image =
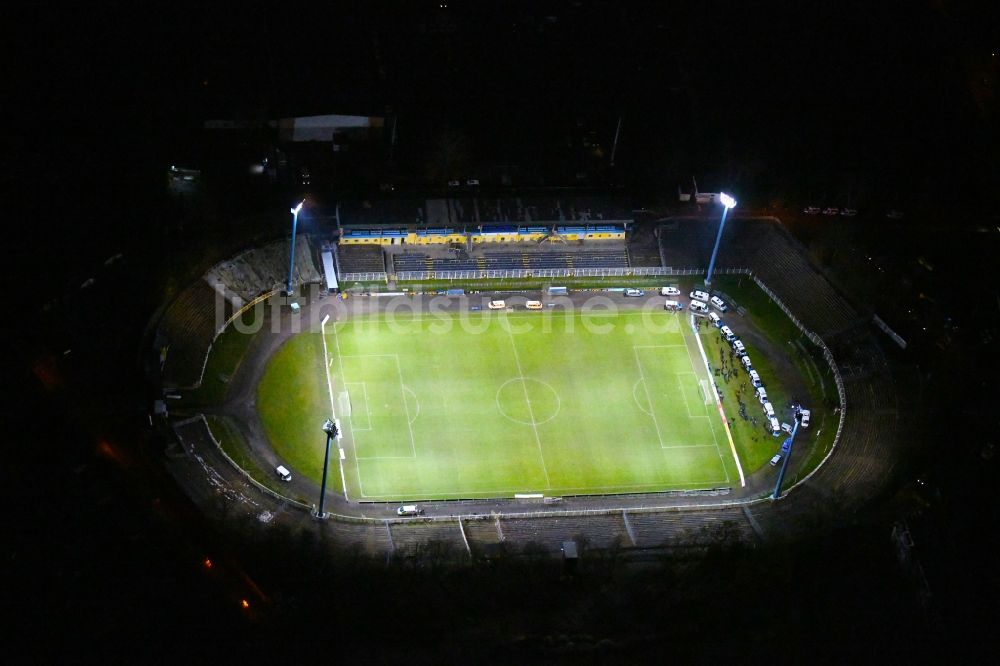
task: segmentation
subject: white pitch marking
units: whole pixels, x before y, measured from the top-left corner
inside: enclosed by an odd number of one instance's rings
[[[529,409],[529,414],[537,445],[543,470],[545,476],[547,488],[551,488],[551,483],[547,469],[535,419],[528,394],[525,379],[513,335],[509,326],[505,326],[506,330],[512,346],[519,376],[520,376],[525,398]]]

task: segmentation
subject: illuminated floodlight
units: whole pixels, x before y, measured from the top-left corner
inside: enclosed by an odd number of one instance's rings
[[[295,252],[297,221],[298,215],[304,203],[304,198],[298,205],[290,209],[293,217],[292,224],[292,231],[290,249],[290,254],[288,278],[286,286],[286,294],[291,297],[294,293],[292,287]]]
[[[713,250],[711,256],[706,276],[704,283],[706,286],[710,285],[717,256],[720,245],[728,211],[734,208],[737,203],[733,197],[725,193],[720,192],[719,197],[720,202],[723,204],[724,208]]]

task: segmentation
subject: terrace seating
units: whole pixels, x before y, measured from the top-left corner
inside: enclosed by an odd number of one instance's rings
[[[765,537],[779,539],[814,530],[825,524],[832,518],[837,517],[839,509],[831,500],[830,493],[825,488],[817,490],[811,482],[796,489],[793,494],[779,501],[749,505],[748,510],[761,529]]]
[[[627,253],[623,248],[615,250],[587,250],[575,252],[489,252],[474,257],[434,258],[422,253],[405,252],[393,255],[393,264],[396,272],[409,271],[497,270],[599,268],[625,268],[629,266]]]
[[[236,303],[236,296],[244,302],[249,301],[266,292],[279,288],[286,283],[289,257],[289,240],[281,240],[261,247],[248,250],[231,259],[219,263],[206,273],[206,280],[213,284],[222,283],[228,299]],[[293,276],[295,283],[320,281],[320,274],[315,264],[311,243],[307,236],[297,236],[296,243],[295,269]]]
[[[369,554],[382,554],[390,552],[392,548],[389,538],[389,533],[384,523],[363,524],[344,522],[335,519],[331,519],[324,522],[324,532],[334,541],[348,549],[358,549]]]
[[[382,247],[369,245],[343,245],[338,247],[338,256],[340,264],[340,268],[343,273],[362,273],[385,272],[384,255]]]
[[[389,525],[392,537],[392,542],[397,553],[404,554],[409,554],[431,542],[435,542],[443,545],[447,548],[465,552],[465,544],[459,527],[456,522],[423,522],[415,521],[401,524],[393,523]]]
[[[756,537],[749,523],[740,509],[721,509],[715,510],[656,512],[630,512],[628,517],[637,541],[637,546],[644,547],[682,545],[710,545],[725,540],[737,539],[744,542],[751,543],[755,541]]]
[[[471,548],[482,548],[500,543],[500,537],[497,531],[495,520],[488,518],[477,520],[467,520],[463,521],[463,527]]]
[[[199,381],[205,358],[217,329],[225,320],[217,321],[217,306],[221,311],[222,316],[228,318],[233,312],[232,306],[226,301],[219,302],[217,292],[204,281],[199,280],[183,291],[168,307],[160,323],[159,334],[169,348],[163,371],[163,384],[168,387],[181,387],[192,386]]]
[[[608,548],[618,544],[630,544],[623,520],[620,514],[577,517],[539,518],[501,518],[500,525],[506,541],[522,544],[530,542],[536,543],[550,551],[558,551],[567,540],[585,541],[589,545],[596,548]]]
[[[895,466],[897,418],[893,415],[880,414],[863,407],[849,411],[838,450],[816,474],[810,482],[823,487],[834,493],[842,503],[852,506],[874,495],[883,488],[888,481]]]
[[[283,240],[243,252],[232,259],[221,262],[208,271],[202,279],[181,293],[166,311],[160,325],[160,334],[171,348],[164,368],[165,386],[191,386],[199,380],[205,357],[219,327],[242,305],[260,295],[283,285],[287,277],[289,254],[289,241]],[[318,281],[321,277],[315,266],[311,245],[307,237],[301,236],[296,240],[295,282]]]
[[[716,265],[720,267],[749,268],[793,311],[806,327],[822,336],[844,330],[857,322],[860,317],[811,264],[800,246],[773,222],[762,220],[747,220],[735,219],[727,224]],[[677,268],[707,268],[718,227],[700,220],[681,220],[661,228],[661,241],[668,267]]]

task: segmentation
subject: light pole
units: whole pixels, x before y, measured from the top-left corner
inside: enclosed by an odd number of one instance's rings
[[[339,430],[334,419],[327,419],[322,427],[323,430],[326,434],[326,445],[321,487],[317,517],[323,520],[324,516],[325,497],[327,480],[331,445],[331,440],[339,438]]]
[[[796,407],[793,429],[789,436],[785,441],[782,448],[784,454],[782,463],[771,499],[776,500],[781,497],[781,488],[790,459],[793,443],[801,421],[800,409]]]
[[[293,275],[295,252],[297,221],[298,215],[304,203],[304,199],[296,207],[289,209],[293,216],[293,221],[291,241],[289,270],[286,293],[288,297],[293,295]]]
[[[705,282],[705,285],[710,285],[715,263],[721,240],[722,235],[726,220],[728,211],[736,206],[736,199],[725,193],[720,193],[720,200],[724,207],[719,229],[711,257]]]

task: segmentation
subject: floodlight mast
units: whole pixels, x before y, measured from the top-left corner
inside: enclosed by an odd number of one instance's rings
[[[792,431],[788,439],[788,449],[783,458],[782,464],[771,499],[776,500],[781,497],[781,488],[786,471],[788,466],[792,451],[792,446],[801,421],[801,416],[797,407]]]
[[[293,216],[292,234],[291,238],[289,270],[286,288],[286,296],[293,296],[293,273],[296,241],[297,221],[298,215],[304,203],[303,199],[299,204],[290,210]]]
[[[710,285],[713,271],[723,232],[727,216],[729,210],[735,207],[737,203],[733,197],[725,193],[720,193],[720,201],[724,207],[722,216],[717,236],[711,257],[705,281],[705,285]]]
[[[337,437],[339,433],[334,421],[331,419],[327,419],[322,428],[326,435],[326,444],[322,478],[319,502],[317,516],[320,520],[325,518],[325,512],[324,510],[331,444],[332,440]]]

